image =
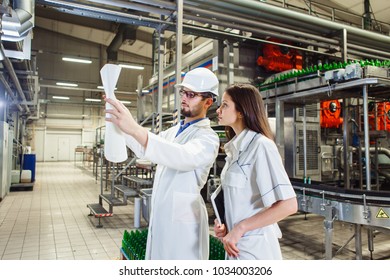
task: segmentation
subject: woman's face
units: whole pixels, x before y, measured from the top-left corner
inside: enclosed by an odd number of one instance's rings
[[[216,111],[218,115],[218,121],[219,125],[221,125],[233,127],[238,126],[236,125],[241,124],[242,120],[241,114],[237,111],[234,103],[231,97],[225,92],[224,93],[222,97],[221,104],[220,106]]]

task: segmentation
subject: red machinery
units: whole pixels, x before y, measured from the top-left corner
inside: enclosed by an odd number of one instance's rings
[[[373,130],[385,130],[390,131],[390,102],[381,102],[377,104],[376,105],[376,110],[377,110],[375,119],[375,105],[373,108],[369,113],[369,119],[370,129]]]
[[[343,122],[343,118],[340,117],[341,113],[341,106],[339,101],[337,100],[328,100],[330,101],[325,101],[321,102],[321,103],[320,126],[324,128],[338,128]]]
[[[273,44],[265,44],[263,48],[263,56],[259,56],[257,60],[257,64],[264,67],[266,70],[271,71],[279,72],[291,69],[298,69],[298,70],[302,69],[302,57],[295,49],[291,49],[287,47],[280,46]],[[270,39],[269,41],[280,43],[283,43],[283,41],[276,39]]]

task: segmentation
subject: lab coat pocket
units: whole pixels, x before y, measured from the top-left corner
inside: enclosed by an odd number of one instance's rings
[[[257,259],[270,260],[275,259],[277,260],[282,258],[279,244],[277,238],[272,234],[264,232],[265,233],[258,233],[256,234],[243,236],[239,241],[237,245],[239,252],[240,250],[238,259],[243,260],[253,260]]]
[[[246,184],[247,180],[247,178],[244,174],[240,173],[232,172],[227,172],[225,176],[223,184],[230,187],[239,188],[244,188]]]
[[[191,194],[179,192],[174,192],[173,197],[173,209],[172,218],[173,222],[180,223],[191,223],[189,224],[199,223],[200,219],[200,203],[198,194]]]

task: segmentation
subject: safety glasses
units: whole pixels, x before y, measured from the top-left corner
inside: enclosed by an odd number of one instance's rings
[[[191,91],[187,91],[182,89],[179,92],[180,96],[183,97],[185,95],[188,99],[192,99],[196,97],[197,96],[199,96],[203,98],[207,98],[211,97],[210,94],[206,93],[199,93]]]

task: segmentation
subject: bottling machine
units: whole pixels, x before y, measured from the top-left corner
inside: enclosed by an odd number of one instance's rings
[[[325,259],[332,259],[332,242],[333,224],[336,220],[350,223],[355,226],[355,232],[348,242],[355,238],[356,258],[362,259],[361,231],[363,227],[367,228],[370,253],[374,251],[373,232],[378,231],[390,233],[390,147],[389,143],[390,121],[390,94],[389,61],[352,61],[348,63],[336,63],[325,66],[317,66],[298,71],[293,70],[268,80],[259,87],[267,107],[272,125],[275,130],[275,141],[284,160],[286,168],[296,192],[300,211],[317,214],[324,217],[325,242]]]

